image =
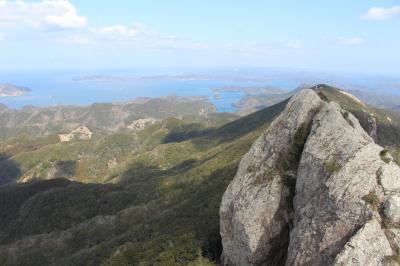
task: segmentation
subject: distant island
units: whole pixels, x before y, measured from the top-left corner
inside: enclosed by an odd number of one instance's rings
[[[73,77],[72,80],[76,82],[113,82],[117,81],[119,82],[123,81],[142,80],[167,80],[190,81],[199,81],[220,80],[232,82],[267,82],[271,80],[269,77],[265,78],[261,77],[240,77],[228,75],[218,74],[184,74],[180,75],[156,75],[134,76],[125,76],[103,75],[95,75],[81,76]]]
[[[21,96],[31,91],[29,88],[16,86],[17,85],[7,84],[0,84],[0,97],[14,97]]]

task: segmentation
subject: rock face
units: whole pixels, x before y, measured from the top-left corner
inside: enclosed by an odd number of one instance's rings
[[[60,142],[68,142],[74,140],[90,140],[92,136],[93,133],[90,130],[90,129],[84,126],[81,126],[77,128],[69,133],[65,134],[60,134],[58,135],[60,140]]]
[[[394,225],[399,226],[400,224],[400,196],[398,195],[392,195],[392,196],[388,198],[388,199],[385,203],[384,213],[390,223]]]
[[[285,110],[256,142],[242,160],[236,175],[224,194],[220,209],[220,221],[223,246],[223,265],[384,265],[387,258],[398,255],[399,238],[390,227],[397,225],[400,220],[400,169],[391,159],[390,155],[367,134],[353,115],[343,109],[336,103],[323,101],[316,91],[307,89],[300,92],[290,100]]]
[[[221,226],[221,233],[223,241],[224,253],[223,253],[225,264],[230,265],[257,265],[265,263],[281,263],[285,256],[281,251],[287,248],[289,237],[289,224],[293,213],[290,207],[291,195],[291,184],[293,177],[293,166],[289,164],[285,165],[286,161],[298,159],[297,143],[301,144],[307,133],[307,129],[313,116],[323,103],[315,92],[309,90],[304,90],[292,98],[284,112],[274,121],[265,134],[256,141],[249,152],[245,155],[240,164],[236,176],[225,192],[220,208]]]
[[[158,121],[158,120],[151,118],[143,118],[145,119],[140,119],[133,121],[129,126],[128,124],[127,128],[135,131],[139,131],[145,129],[145,128],[154,124]]]
[[[341,252],[335,257],[334,265],[380,265],[384,264],[386,258],[392,256],[393,252],[387,238],[376,219],[372,219],[365,224],[346,244]]]

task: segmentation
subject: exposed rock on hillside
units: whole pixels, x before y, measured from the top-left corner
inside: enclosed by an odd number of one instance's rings
[[[400,190],[400,168],[393,162],[389,154],[368,135],[354,116],[335,103],[323,101],[315,90],[304,90],[292,97],[285,110],[256,142],[242,160],[237,173],[224,195],[220,209],[223,250],[223,261],[226,265],[381,265],[398,255],[399,238],[392,229],[400,220],[400,206],[398,198]]]
[[[257,265],[266,261],[277,264],[282,262],[284,254],[279,253],[287,248],[289,235],[289,224],[292,214],[290,203],[292,178],[294,178],[293,170],[296,166],[283,163],[297,160],[300,146],[306,136],[309,125],[313,116],[323,103],[315,92],[309,90],[303,90],[290,101],[285,110],[271,125],[265,134],[258,139],[241,161],[237,174],[225,193],[220,207],[221,225],[221,233],[223,240],[225,263],[231,265]]]
[[[142,119],[134,120],[131,124],[127,126],[127,128],[135,131],[139,131],[144,129],[149,126],[152,125],[158,121],[158,120],[151,118],[144,118]]]
[[[81,126],[73,130],[69,133],[64,134],[60,134],[58,135],[60,140],[60,142],[66,142],[74,140],[90,140],[92,136],[93,133],[90,130],[90,129],[84,126]]]

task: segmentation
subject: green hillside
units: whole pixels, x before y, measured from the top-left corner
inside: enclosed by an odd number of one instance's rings
[[[34,262],[38,265],[98,265],[102,263],[106,265],[207,265],[207,260],[214,261],[219,258],[220,249],[218,208],[221,197],[227,185],[234,175],[239,161],[259,134],[285,106],[285,102],[218,127],[224,121],[229,121],[232,116],[216,115],[200,122],[173,118],[167,119],[136,133],[122,133],[95,136],[90,141],[54,142],[51,137],[30,142],[12,140],[2,144],[4,154],[8,154],[7,161],[18,169],[18,173],[9,175],[17,180],[32,175],[32,181],[26,184],[10,185],[0,188],[1,213],[9,213],[2,223],[0,237],[0,253],[5,264],[16,265]],[[49,178],[48,172],[58,166],[59,174],[74,181],[58,179],[46,181],[38,180]],[[110,169],[106,164],[116,158],[117,164]],[[10,256],[11,247],[17,247],[18,252]]]
[[[141,98],[122,103],[96,103],[89,106],[54,106],[42,108],[30,106],[19,109],[9,109],[4,106],[0,108],[0,140],[5,140],[12,137],[19,136],[27,136],[34,137],[47,136],[52,134],[70,131],[80,125],[84,125],[89,128],[94,132],[102,133],[111,131],[114,132],[125,129],[136,120],[142,118],[163,119],[171,117],[182,118],[195,118],[198,120],[216,112],[215,106],[203,97],[187,97],[169,96],[171,97],[151,98]]]

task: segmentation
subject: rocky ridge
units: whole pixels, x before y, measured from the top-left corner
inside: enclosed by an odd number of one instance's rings
[[[327,101],[319,95],[318,86],[315,90],[307,89],[301,91],[290,100],[284,111],[255,143],[242,160],[235,177],[228,187],[223,197],[220,208],[220,224],[223,247],[223,265],[383,265],[392,263],[398,259],[400,236],[397,228],[400,224],[400,169],[385,149],[376,144],[371,136],[367,134],[355,117],[336,103]]]

